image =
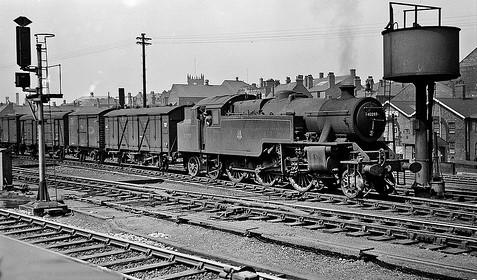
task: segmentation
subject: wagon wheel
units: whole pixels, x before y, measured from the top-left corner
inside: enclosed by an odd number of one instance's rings
[[[193,176],[194,177],[199,175],[200,171],[200,161],[198,157],[197,156],[193,156],[188,159],[187,168],[189,175]]]
[[[275,185],[278,182],[279,176],[276,175],[269,172],[260,172],[256,171],[254,180],[256,183],[266,187],[271,187]]]
[[[157,160],[156,165],[161,171],[167,171],[169,166],[169,162],[167,158],[165,156],[159,155]]]
[[[386,196],[394,192],[395,190],[395,179],[394,177],[390,172],[383,177],[379,176],[380,177],[374,176],[372,178],[370,184],[381,196]]]
[[[247,175],[246,172],[241,171],[237,170],[233,170],[234,166],[234,163],[230,163],[226,169],[226,173],[228,177],[232,182],[237,183],[241,182],[246,176]]]
[[[288,177],[289,181],[293,188],[300,192],[305,192],[309,190],[313,187],[317,185],[318,183],[314,176],[308,173],[298,173],[298,174]]]
[[[215,180],[219,178],[222,173],[222,168],[223,166],[221,162],[219,160],[218,164],[212,164],[214,165],[208,168],[207,176],[210,178]]]
[[[341,180],[341,188],[344,194],[349,198],[355,198],[359,197],[363,195],[362,189],[364,188],[364,181],[360,173],[358,172],[350,172],[348,175],[348,170],[344,170]]]

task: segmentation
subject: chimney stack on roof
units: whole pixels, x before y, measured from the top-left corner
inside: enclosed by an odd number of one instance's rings
[[[335,86],[335,76],[333,72],[329,72],[328,75],[328,80],[330,89],[331,88]]]
[[[287,84],[291,83],[291,79],[288,75],[286,78],[286,84]]]
[[[299,85],[303,85],[303,75],[298,75],[296,78],[296,84]]]
[[[356,69],[350,69],[350,74],[353,78],[353,80],[356,76]]]
[[[323,79],[324,78],[324,74],[325,73],[321,72],[319,74],[319,79]]]
[[[310,74],[311,75],[307,75],[305,79],[305,86],[307,89],[311,89],[314,85],[314,79],[312,75]]]
[[[264,79],[262,78],[260,78],[259,81],[260,88],[263,88],[264,86]]]
[[[16,96],[16,100],[15,101],[16,105],[19,105],[19,101],[20,103],[19,98],[19,94],[17,91]]]

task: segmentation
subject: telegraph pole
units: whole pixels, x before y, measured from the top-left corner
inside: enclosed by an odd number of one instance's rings
[[[137,41],[136,44],[142,45],[142,57],[143,77],[143,107],[145,108],[147,104],[146,99],[147,101],[146,86],[146,73],[145,54],[145,49],[146,45],[151,45],[151,43],[147,41],[153,40],[150,38],[145,37],[146,34],[145,33],[141,33],[141,37],[136,37]]]

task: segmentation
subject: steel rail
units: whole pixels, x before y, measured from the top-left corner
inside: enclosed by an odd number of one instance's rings
[[[57,239],[53,238],[50,239],[46,238],[40,242],[36,241],[36,243],[44,243],[56,240],[67,240],[70,238],[78,237],[84,239],[84,243],[97,242],[107,245],[113,245],[116,247],[145,253],[150,258],[155,257],[174,263],[182,264],[204,271],[201,273],[210,272],[230,280],[234,274],[240,274],[240,268],[235,266],[208,259],[163,248],[160,248],[137,242],[123,239],[92,231],[43,219],[42,218],[34,217],[8,210],[0,209],[0,213],[3,223],[7,220],[14,220],[6,227],[0,227],[0,234],[12,237],[18,233],[28,233],[28,230],[15,230],[14,223],[27,223],[24,228],[30,225],[39,227],[39,229],[30,232],[37,232],[43,229],[48,229],[67,235]],[[260,279],[267,280],[277,280],[284,279],[283,277],[275,276],[269,273],[256,272]],[[280,272],[271,272],[292,279],[306,279],[301,275],[296,275]],[[55,244],[50,248],[55,248],[80,244],[82,243],[76,240],[76,243],[71,242],[62,244]],[[137,279],[126,273],[121,273],[125,277],[129,279]],[[23,238],[23,241],[28,243],[29,238]],[[5,231],[5,228],[12,231]],[[22,228],[18,225],[17,228]],[[43,235],[48,237],[48,234]],[[77,248],[76,251],[81,251]]]
[[[351,235],[364,235],[377,234],[386,237],[419,240],[427,240],[427,242],[438,242],[453,247],[472,250],[477,250],[477,227],[441,222],[432,222],[408,218],[363,213],[347,210],[338,210],[319,207],[269,201],[265,202],[249,198],[238,198],[221,195],[204,194],[195,192],[181,191],[172,191],[170,196],[165,197],[159,194],[151,194],[151,189],[143,188],[125,183],[120,183],[103,180],[94,180],[86,178],[75,178],[80,179],[79,186],[100,188],[99,184],[108,184],[108,191],[121,192],[112,186],[127,186],[128,190],[134,189],[136,195],[141,193],[145,194],[159,202],[173,202],[201,208],[217,209],[219,204],[221,209],[233,208],[228,218],[237,213],[243,219],[245,214],[249,216],[262,217],[264,221],[274,219],[293,224],[321,228],[334,232],[347,232]],[[100,201],[104,205],[115,206],[114,202],[108,201]],[[142,213],[148,213],[144,210],[137,209]],[[157,215],[152,210],[149,215]],[[95,182],[88,186],[87,181]],[[296,214],[299,210],[303,213]],[[119,207],[126,208],[124,205]]]

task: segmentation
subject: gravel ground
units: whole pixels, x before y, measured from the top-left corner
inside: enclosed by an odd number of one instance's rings
[[[178,244],[182,247],[191,250],[205,251],[211,254],[218,254],[226,258],[236,259],[271,267],[277,270],[308,274],[312,275],[318,279],[428,279],[432,278],[410,274],[399,270],[383,268],[373,263],[360,260],[335,257],[263,242],[255,239],[239,236],[195,226],[179,224],[145,217],[131,216],[126,213],[118,212],[114,220],[116,224],[122,228],[130,230],[139,234],[145,235],[169,242]],[[53,219],[57,221],[96,230],[104,229],[104,226],[97,226],[104,223],[87,216],[77,215],[69,217]],[[137,237],[135,241],[141,241],[141,237]],[[110,230],[105,233],[112,234]]]
[[[64,218],[53,218],[59,222],[72,224],[80,227],[107,233],[118,233],[115,229],[115,224],[123,229],[161,241],[168,244],[177,244],[181,247],[191,250],[197,250],[239,260],[243,260],[280,270],[284,270],[296,273],[310,274],[317,278],[330,279],[435,279],[419,275],[410,274],[402,270],[385,268],[370,262],[333,256],[262,242],[258,240],[185,224],[179,224],[141,216],[100,207],[92,207],[86,204],[74,201],[69,201],[70,208],[81,207],[82,210],[94,215],[107,217],[112,219],[103,220],[77,215]],[[348,237],[343,234],[331,234],[294,227],[257,221],[230,222],[231,224],[245,228],[257,227],[264,233],[300,241],[305,244],[309,241],[317,240],[342,244],[351,244],[358,247],[373,248],[387,252],[403,254],[416,258],[424,257],[449,264],[456,263],[467,263],[471,267],[477,267],[477,257],[465,255],[458,255],[454,256],[432,251],[419,249],[417,247],[396,245],[384,242],[376,242],[361,238],[354,238]],[[92,171],[82,170],[80,176],[98,178],[106,180],[131,180],[140,176],[111,174],[104,171]],[[215,193],[232,194],[236,191],[207,189],[196,186],[163,182],[155,185],[165,187]],[[78,175],[78,171],[71,168],[62,167],[61,174]],[[139,237],[138,242],[145,241]],[[326,207],[332,206],[326,203]],[[170,247],[166,245],[159,246]]]

